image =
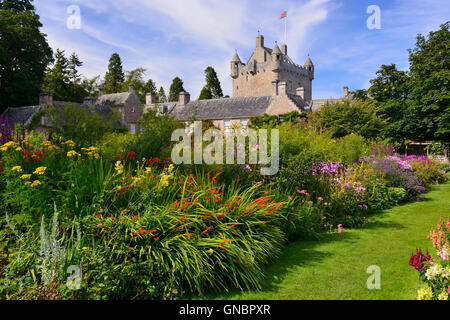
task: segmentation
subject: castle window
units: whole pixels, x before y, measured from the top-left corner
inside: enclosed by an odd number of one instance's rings
[[[227,130],[231,128],[231,120],[224,120],[224,130]]]
[[[130,124],[130,133],[132,134],[136,134],[136,125],[134,124]]]
[[[248,125],[249,120],[247,119],[241,119],[240,122],[240,126],[241,128],[246,129]]]
[[[45,124],[45,118],[43,115],[41,118],[41,125],[44,126]]]
[[[283,115],[279,115],[278,117],[279,121],[283,121],[283,117],[284,119]]]

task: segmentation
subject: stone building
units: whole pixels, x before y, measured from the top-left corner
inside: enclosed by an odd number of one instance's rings
[[[64,102],[60,101],[54,101],[52,94],[46,93],[42,93],[39,98],[39,105],[14,108],[7,108],[0,117],[8,118],[10,124],[20,124],[24,126],[29,126],[33,121],[41,112],[44,108],[50,106],[57,109],[62,109],[68,105],[99,112],[107,118],[115,109],[119,113],[120,119],[116,126],[126,126],[131,133],[135,133],[138,129],[138,125],[141,114],[141,109],[139,105],[139,99],[134,92],[132,84],[128,92],[111,94],[104,95],[101,89],[98,98],[89,97],[85,98],[83,103]],[[33,129],[38,132],[43,132],[48,127],[52,126],[48,117],[42,114],[36,123],[33,125]]]
[[[273,50],[264,46],[264,38],[261,34],[256,37],[256,46],[246,65],[243,63],[236,52],[230,63],[231,68],[230,73],[233,83],[233,97],[209,100],[191,101],[189,93],[184,92],[180,94],[179,101],[159,104],[155,103],[155,96],[147,95],[146,104],[143,112],[151,108],[159,108],[160,113],[174,116],[181,121],[188,122],[193,119],[200,120],[212,120],[216,127],[225,129],[237,123],[246,125],[251,117],[261,116],[265,114],[281,116],[287,113],[295,111],[301,112],[310,112],[313,106],[312,95],[312,81],[314,77],[314,66],[309,56],[303,66],[298,65],[288,56],[286,43],[281,48],[276,44]]]
[[[246,64],[243,63],[237,53],[234,56],[231,61],[231,76],[233,79],[233,97],[263,96],[274,95],[279,85],[283,84],[287,93],[300,96],[306,102],[312,101],[312,81],[314,78],[314,66],[309,56],[303,66],[294,63],[288,55],[287,45],[284,43],[280,49],[277,43],[273,49],[268,48],[264,46],[264,36],[258,35],[256,39],[256,46],[254,51]]]

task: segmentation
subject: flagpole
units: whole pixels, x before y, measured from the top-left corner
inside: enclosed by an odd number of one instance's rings
[[[285,21],[285,44],[287,44],[287,16],[286,14]]]

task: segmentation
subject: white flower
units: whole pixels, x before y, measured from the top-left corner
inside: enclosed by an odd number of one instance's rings
[[[427,269],[427,270],[425,275],[428,280],[434,280],[440,275],[444,273],[445,273],[445,269],[439,264],[436,264]]]

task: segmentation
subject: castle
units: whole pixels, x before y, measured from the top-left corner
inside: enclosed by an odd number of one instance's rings
[[[247,63],[243,63],[236,51],[230,63],[230,74],[233,81],[233,97],[208,100],[190,101],[190,94],[182,91],[178,102],[164,103],[160,105],[155,103],[155,97],[148,93],[144,112],[150,108],[159,108],[160,113],[174,116],[179,120],[188,123],[191,119],[204,120],[212,120],[215,126],[221,129],[226,129],[237,124],[246,126],[251,117],[261,116],[265,114],[278,116],[295,111],[302,112],[310,112],[320,108],[326,103],[337,99],[328,99],[312,100],[312,82],[314,78],[314,65],[309,56],[303,66],[296,64],[288,55],[288,49],[286,43],[279,47],[277,43],[272,50],[264,46],[264,36],[257,34],[255,48]]]
[[[260,96],[277,95],[279,90],[285,90],[287,93],[301,97],[306,102],[312,101],[312,80],[314,80],[314,66],[309,56],[304,66],[296,65],[288,55],[287,49],[287,45],[283,44],[281,48],[276,44],[273,50],[264,46],[264,36],[258,35],[256,39],[256,47],[247,64],[243,64],[237,52],[231,60],[231,76],[233,79],[233,97]]]

